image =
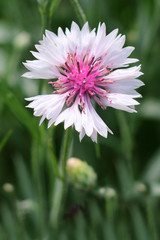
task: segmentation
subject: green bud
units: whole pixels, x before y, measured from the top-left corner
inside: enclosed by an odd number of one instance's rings
[[[147,193],[147,188],[146,184],[145,184],[141,182],[137,182],[134,184],[133,191],[135,195],[137,195]]]
[[[117,197],[117,193],[116,192],[113,188],[109,187],[103,187],[99,189],[97,193],[98,193],[98,195],[107,199],[112,199]]]
[[[25,32],[21,32],[14,38],[13,43],[16,49],[20,50],[23,49],[29,45],[30,41],[30,37],[29,33]]]
[[[84,189],[88,189],[93,188],[96,184],[97,176],[95,172],[94,173],[94,169],[85,162],[81,161],[80,159],[74,158],[70,158],[67,162],[67,171],[68,177],[70,182],[78,188]]]
[[[8,183],[4,183],[3,188],[3,190],[7,193],[13,193],[14,191],[14,186],[12,184]]]

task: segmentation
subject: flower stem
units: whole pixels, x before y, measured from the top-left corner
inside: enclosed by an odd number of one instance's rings
[[[54,189],[52,197],[52,202],[50,218],[51,228],[55,230],[56,230],[58,225],[59,219],[61,215],[63,208],[63,204],[65,196],[67,183],[66,174],[66,163],[68,158],[69,158],[71,146],[72,138],[72,129],[70,128],[65,131],[65,132],[61,149],[59,164],[59,170],[62,177],[62,179],[57,178],[55,181]]]
[[[58,6],[61,0],[52,0],[49,11],[49,29],[51,26],[52,18],[53,14]]]
[[[125,113],[118,111],[117,114],[119,122],[121,135],[121,145],[122,151],[126,159],[128,169],[130,173],[131,179],[133,179],[133,175],[132,162],[132,157],[133,143],[131,135],[131,132],[129,128],[125,114]]]
[[[73,5],[74,8],[78,18],[81,25],[82,27],[85,23],[86,21],[87,23],[87,19],[83,10],[78,1],[79,0],[70,0],[72,5]]]
[[[39,4],[39,10],[41,18],[41,35],[43,35],[45,30],[46,24],[47,20],[46,22],[47,15],[46,17],[46,6],[43,4]]]

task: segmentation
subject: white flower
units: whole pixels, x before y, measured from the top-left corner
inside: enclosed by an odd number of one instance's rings
[[[49,120],[48,127],[64,122],[64,129],[73,126],[79,133],[80,140],[86,135],[92,138],[93,141],[97,142],[97,133],[104,137],[107,137],[107,133],[111,131],[96,112],[93,106],[93,102],[96,102],[103,110],[108,106],[130,112],[136,112],[134,106],[139,103],[134,99],[141,96],[134,90],[143,85],[142,81],[136,79],[141,75],[140,66],[128,67],[130,63],[138,62],[138,59],[128,58],[131,53],[134,49],[133,47],[127,47],[123,48],[125,41],[125,36],[119,35],[117,29],[106,35],[106,28],[105,24],[99,24],[96,34],[95,30],[90,31],[87,22],[80,31],[80,29],[77,24],[73,22],[71,26],[71,30],[66,29],[65,35],[61,28],[58,28],[58,35],[46,30],[45,35],[39,45],[35,46],[38,52],[31,52],[38,60],[28,61],[24,64],[29,71],[22,76],[30,78],[52,79],[49,83],[53,86],[54,90],[53,94],[37,96],[25,99],[28,101],[32,101],[27,107],[34,109],[34,116],[42,116],[40,124],[44,121],[45,118]]]

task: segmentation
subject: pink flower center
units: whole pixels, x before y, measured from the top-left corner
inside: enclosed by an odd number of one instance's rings
[[[95,59],[95,57],[89,58],[89,54],[81,55],[77,55],[76,50],[74,54],[68,54],[67,60],[64,65],[57,68],[61,74],[61,78],[60,76],[57,81],[53,82],[48,82],[56,89],[53,93],[60,93],[58,94],[68,93],[68,96],[66,100],[66,105],[71,106],[77,98],[82,111],[84,106],[86,97],[91,97],[103,108],[101,100],[102,98],[107,97],[107,93],[106,86],[107,82],[112,83],[104,79],[104,76],[108,75],[112,71],[108,67],[103,65],[103,57]]]

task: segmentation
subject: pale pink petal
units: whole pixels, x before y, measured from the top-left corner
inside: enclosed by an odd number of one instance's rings
[[[105,101],[107,106],[122,110],[129,112],[136,112],[136,110],[132,107],[139,104],[134,98],[139,97],[136,95],[131,95],[115,93],[110,93],[112,94],[108,94],[108,98]]]
[[[45,118],[49,120],[50,119],[48,126],[49,127],[51,126],[51,122],[55,122],[62,109],[64,105],[66,96],[64,95],[60,95],[52,94],[50,95],[40,95],[33,97],[24,99],[28,101],[33,101],[28,105],[26,107],[35,109],[34,110],[34,115],[37,116],[42,116],[40,123],[41,124],[44,120]]]

